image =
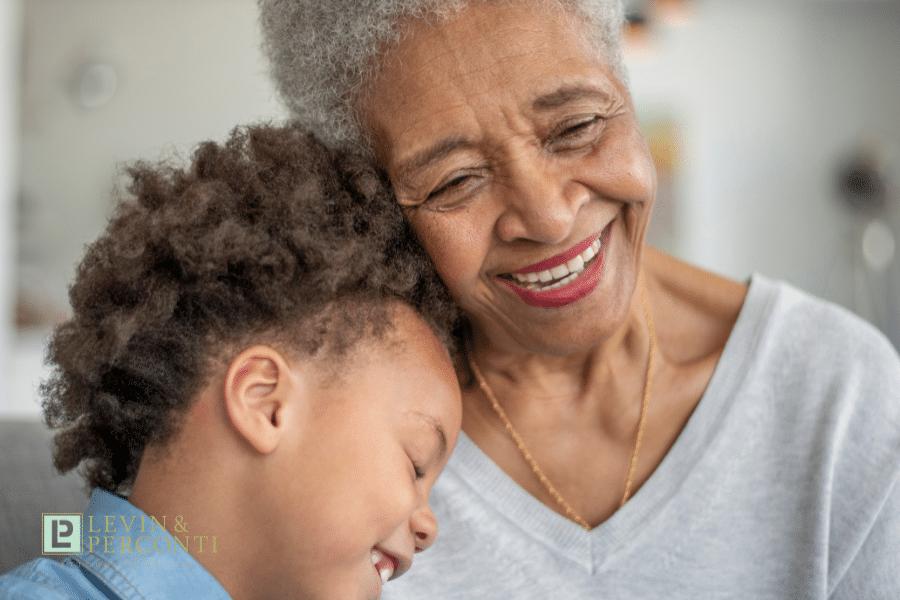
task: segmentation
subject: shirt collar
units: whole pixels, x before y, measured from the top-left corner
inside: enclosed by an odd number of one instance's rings
[[[186,551],[215,553],[217,541],[214,536],[193,535],[180,515],[168,515],[152,518],[122,498],[100,489],[94,489],[83,523],[82,555],[71,557],[82,567],[97,577],[104,584],[125,600],[145,600],[149,598],[187,598],[201,600],[230,600],[230,596],[216,579]]]

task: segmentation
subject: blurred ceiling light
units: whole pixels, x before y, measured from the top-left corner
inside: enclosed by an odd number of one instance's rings
[[[72,89],[72,94],[76,103],[85,108],[98,108],[108,103],[114,96],[117,90],[118,80],[116,70],[109,64],[98,62],[84,64],[77,72]]]
[[[836,181],[840,197],[852,208],[879,215],[890,199],[891,191],[889,189],[896,160],[896,153],[893,144],[883,139],[876,138],[860,144],[857,149],[848,155],[838,167]]]
[[[885,270],[893,261],[896,249],[896,240],[890,227],[883,221],[879,219],[874,219],[866,227],[863,234],[862,243],[863,255],[867,265],[872,270],[878,272]]]

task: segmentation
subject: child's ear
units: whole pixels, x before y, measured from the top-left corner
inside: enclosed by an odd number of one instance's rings
[[[269,453],[275,450],[285,430],[284,420],[291,403],[298,401],[299,386],[292,374],[290,367],[279,352],[268,346],[254,346],[243,351],[234,359],[229,368],[225,379],[224,399],[231,422],[248,442],[261,453]]]

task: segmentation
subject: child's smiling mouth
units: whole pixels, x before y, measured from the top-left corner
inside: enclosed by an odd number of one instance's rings
[[[372,563],[383,583],[386,583],[393,575],[397,567],[397,560],[392,556],[377,548],[373,548],[371,554]]]

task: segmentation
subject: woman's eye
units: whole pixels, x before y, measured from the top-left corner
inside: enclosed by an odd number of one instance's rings
[[[448,212],[464,206],[489,180],[489,172],[483,168],[475,168],[455,173],[445,179],[426,195],[420,205],[429,210],[440,212]]]
[[[427,200],[431,200],[452,191],[461,187],[470,177],[469,175],[461,175],[456,177],[434,190],[428,195]]]
[[[579,148],[595,139],[597,126],[601,120],[599,116],[594,116],[589,118],[583,118],[578,120],[565,122],[550,136],[548,146],[555,150],[563,150]]]

